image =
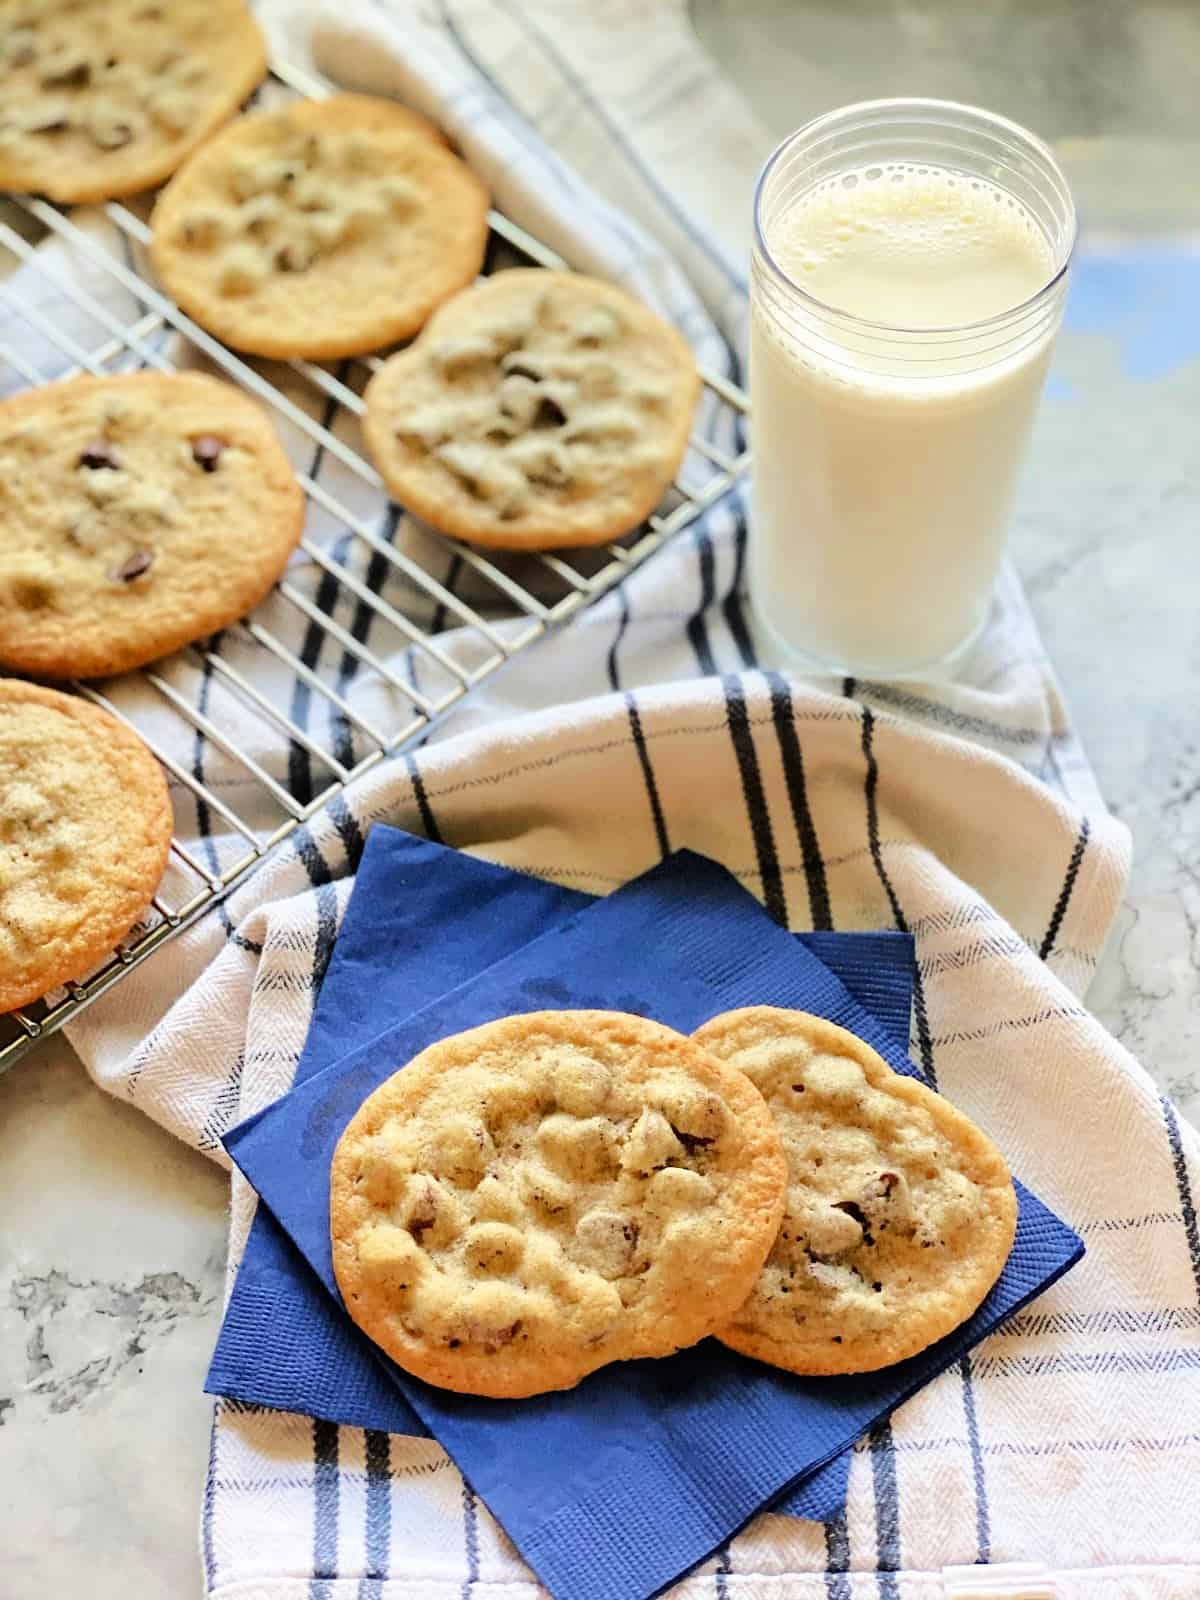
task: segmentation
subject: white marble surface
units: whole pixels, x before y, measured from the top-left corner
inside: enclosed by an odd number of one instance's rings
[[[211,1410],[200,1388],[217,1327],[225,1251],[227,1178],[220,1170],[93,1086],[64,1040],[52,1040],[0,1081],[0,1534],[4,1547],[0,1593],[8,1600],[87,1594],[90,1600],[191,1600],[200,1593],[197,1529]]]
[[[1200,683],[1200,543],[1196,536],[1200,478],[1195,419],[1200,413],[1200,349],[1152,379],[1130,371],[1131,355],[1109,334],[1072,332],[1063,337],[1054,368],[1071,396],[1047,401],[1041,416],[1015,530],[1016,552],[1046,644],[1109,807],[1133,832],[1134,862],[1126,899],[1087,1002],[1112,1033],[1135,1054],[1193,1122],[1200,1123],[1200,727],[1196,709]],[[1200,297],[1199,257],[1189,271],[1192,297]]]

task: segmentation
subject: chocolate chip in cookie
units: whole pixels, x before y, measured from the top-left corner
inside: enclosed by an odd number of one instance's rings
[[[142,549],[131,553],[112,575],[118,582],[129,583],[149,572],[154,563],[155,557],[152,551]]]
[[[225,440],[211,434],[204,434],[192,441],[192,457],[205,473],[212,473],[216,471],[225,447]]]
[[[109,442],[103,439],[96,439],[85,446],[78,459],[78,466],[89,470],[118,469],[120,465],[119,458]]]

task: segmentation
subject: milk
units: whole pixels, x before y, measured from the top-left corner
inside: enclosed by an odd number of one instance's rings
[[[766,250],[799,294],[756,261],[751,358],[755,520],[750,550],[751,592],[759,617],[778,639],[833,667],[878,675],[915,671],[940,660],[970,637],[983,620],[1000,559],[1015,479],[1048,365],[1057,321],[1042,304],[989,329],[977,326],[1024,305],[1056,275],[1055,251],[1036,220],[1013,196],[985,180],[937,166],[894,163],[841,172],[784,200],[762,228]]]

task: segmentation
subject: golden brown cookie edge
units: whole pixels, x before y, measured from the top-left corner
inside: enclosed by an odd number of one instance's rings
[[[426,118],[399,103],[374,96],[349,92],[310,101],[297,101],[235,119],[189,154],[157,198],[151,218],[150,258],[159,282],[191,320],[235,350],[273,360],[304,359],[322,361],[366,355],[416,335],[443,304],[473,281],[482,268],[488,240],[490,195],[485,182],[453,148],[441,130]],[[383,318],[356,337],[321,336],[316,329],[302,339],[246,336],[236,316],[213,315],[212,304],[194,297],[171,270],[172,247],[165,241],[180,200],[180,187],[193,169],[238,141],[245,121],[273,116],[286,109],[298,107],[322,108],[356,102],[367,128],[374,118],[425,136],[455,163],[456,176],[470,179],[478,209],[477,226],[472,230],[466,218],[466,231],[477,236],[463,243],[461,260],[450,264],[444,274],[444,288],[430,305]]]
[[[847,1342],[826,1352],[807,1347],[784,1346],[765,1335],[728,1326],[716,1331],[718,1340],[740,1353],[804,1376],[829,1376],[878,1370],[919,1353],[953,1332],[973,1315],[999,1278],[1010,1255],[1016,1232],[1017,1202],[1009,1168],[998,1148],[976,1124],[938,1093],[917,1080],[895,1072],[871,1046],[850,1031],[809,1013],[772,1007],[745,1007],[718,1014],[691,1035],[702,1043],[707,1032],[711,1041],[729,1026],[780,1017],[805,1019],[804,1035],[809,1041],[824,1040],[854,1057],[873,1086],[923,1107],[944,1132],[949,1132],[957,1146],[968,1151],[984,1170],[991,1168],[985,1191],[992,1202],[987,1213],[1000,1229],[996,1243],[960,1301],[961,1315],[942,1322],[885,1340],[875,1336]]]
[[[747,1247],[740,1269],[725,1261],[729,1286],[723,1294],[706,1299],[702,1314],[688,1324],[686,1337],[639,1341],[630,1337],[588,1360],[577,1347],[539,1351],[534,1363],[526,1356],[516,1363],[505,1349],[486,1356],[431,1348],[426,1341],[395,1339],[379,1319],[351,1308],[362,1280],[350,1241],[349,1204],[354,1185],[349,1172],[351,1141],[390,1114],[396,1103],[413,1096],[399,1094],[400,1080],[415,1068],[432,1077],[447,1069],[439,1060],[449,1046],[468,1046],[474,1037],[500,1029],[523,1034],[567,1017],[602,1027],[634,1025],[639,1030],[652,1029],[666,1048],[692,1045],[690,1039],[661,1024],[620,1012],[585,1010],[526,1013],[502,1018],[432,1043],[369,1094],[340,1135],[331,1166],[330,1224],[334,1274],[348,1314],[359,1328],[407,1372],[439,1387],[489,1398],[526,1398],[540,1393],[572,1388],[591,1373],[615,1361],[669,1355],[714,1333],[733,1307],[741,1304],[753,1285],[775,1238],[782,1215],[787,1172],[782,1143],[765,1102],[749,1078],[703,1051],[688,1053],[689,1073],[726,1097],[744,1129],[752,1124],[763,1153],[747,1186],[749,1202],[764,1211],[756,1236],[761,1249]]]
[[[122,721],[101,708],[57,690],[16,679],[0,678],[0,700],[32,702],[67,716],[90,732],[102,736],[96,740],[106,754],[116,757],[124,769],[124,782],[130,795],[139,786],[146,790],[143,818],[147,844],[156,854],[158,864],[143,874],[142,888],[125,896],[107,919],[91,918],[85,933],[70,944],[67,955],[40,971],[36,982],[21,987],[0,977],[0,1015],[38,1000],[57,985],[80,976],[115,947],[149,907],[166,867],[175,822],[164,771],[139,735]]]
[[[5,669],[52,680],[97,679],[141,668],[240,619],[261,602],[277,583],[302,535],[306,517],[306,499],[266,409],[243,390],[226,381],[195,370],[172,373],[141,371],[103,376],[79,376],[19,392],[0,402],[0,419],[35,411],[53,402],[53,392],[65,385],[95,388],[156,387],[176,389],[181,385],[203,385],[211,392],[220,391],[222,405],[234,404],[261,434],[260,456],[265,476],[292,502],[289,518],[280,517],[279,537],[272,542],[272,562],[264,562],[261,584],[244,586],[236,606],[210,606],[199,621],[164,629],[152,645],[139,645],[131,638],[92,643],[89,649],[79,637],[68,651],[41,648],[31,639],[15,647],[0,636],[0,672]]]
[[[7,166],[0,156],[0,188],[14,193],[41,194],[60,205],[91,204],[138,195],[170,178],[193,153],[236,115],[238,108],[268,72],[269,58],[265,36],[248,7],[242,5],[243,21],[238,23],[244,34],[245,56],[236,75],[227,76],[224,94],[212,98],[208,115],[202,116],[184,141],[157,161],[145,161],[135,171],[103,181],[91,181],[82,165],[76,182],[69,179],[42,185],[22,176],[20,166]]]
[[[538,268],[513,268],[486,279],[483,284],[519,278],[532,284],[558,280],[573,285],[596,285],[634,308],[640,317],[652,318],[661,335],[670,335],[678,365],[680,393],[676,436],[664,458],[671,464],[649,481],[627,514],[593,527],[565,530],[554,514],[523,517],[521,529],[506,530],[466,516],[447,515],[444,495],[426,490],[421,465],[410,471],[395,461],[392,446],[393,430],[384,419],[385,392],[407,368],[421,360],[421,341],[452,321],[460,299],[473,291],[467,288],[438,307],[412,345],[390,356],[368,383],[363,396],[366,408],[361,420],[368,453],[393,499],[437,531],[475,546],[516,552],[593,547],[614,541],[640,526],[657,508],[683,462],[702,382],[692,349],[675,328],[651,308],[617,286],[591,276]]]

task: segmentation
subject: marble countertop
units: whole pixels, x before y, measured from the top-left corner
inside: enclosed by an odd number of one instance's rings
[[[2,1591],[7,1600],[87,1593],[94,1600],[188,1600],[201,1592],[197,1531],[212,1408],[200,1388],[218,1324],[226,1243],[227,1178],[215,1165],[181,1145],[140,1114],[96,1089],[63,1039],[56,1037],[0,1079],[0,1121],[5,1145],[0,1174],[0,1516],[5,1548]]]
[[[200,1385],[219,1322],[228,1189],[222,1171],[92,1085],[63,1039],[52,1039],[0,1080],[0,1241],[0,1449],[7,1600],[86,1591],[95,1600],[200,1595],[196,1534],[211,1415]],[[1047,644],[1108,802],[1133,830],[1136,857],[1126,902],[1088,1003],[1190,1116],[1200,1119],[1200,777],[1200,642],[1194,604],[1200,589],[1200,469],[1194,425],[1200,403],[1200,249],[1177,237],[1158,247],[1142,236],[1135,251],[1099,231],[1084,242],[1078,280],[1109,296],[1107,319],[1074,314],[1064,334],[1015,523],[1015,547]],[[976,97],[1022,111],[984,85]],[[864,87],[838,85],[833,99],[854,98]],[[831,27],[838,7],[816,5]]]

